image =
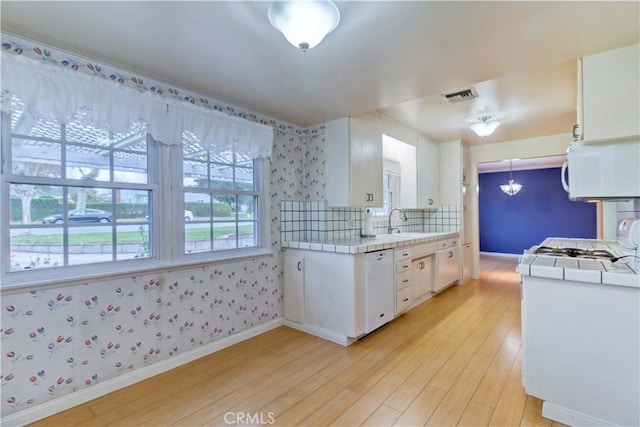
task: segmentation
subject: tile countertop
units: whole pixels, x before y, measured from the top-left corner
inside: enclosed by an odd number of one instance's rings
[[[350,254],[355,254],[406,246],[453,238],[459,238],[459,232],[414,233],[408,233],[387,234],[379,235],[374,238],[358,238],[343,240],[335,240],[323,242],[313,241],[282,241],[282,248],[302,249]]]
[[[517,270],[521,275],[599,284],[613,285],[640,288],[640,261],[633,258],[627,258],[631,261],[621,260],[615,263],[608,260],[599,260],[532,254],[538,245],[526,250],[519,262]],[[617,241],[586,239],[547,238],[539,246],[559,247],[568,247],[584,249],[601,249],[609,251],[617,256],[624,255],[619,251]]]

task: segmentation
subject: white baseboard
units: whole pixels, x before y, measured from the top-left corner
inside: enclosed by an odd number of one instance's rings
[[[479,252],[480,256],[505,257],[503,258],[518,258],[522,257],[523,254],[513,254],[505,253],[485,252]]]
[[[566,408],[544,401],[542,409],[542,417],[571,426],[597,427],[604,426],[611,426],[615,425],[613,422],[607,421],[582,413]]]
[[[32,423],[62,411],[97,398],[193,361],[263,333],[284,324],[282,317],[251,328],[175,356],[105,381],[89,387],[6,416],[0,419],[0,425],[7,426],[21,426]]]
[[[348,346],[355,342],[358,338],[353,338],[341,335],[332,331],[321,328],[311,325],[294,322],[284,319],[284,325],[327,340],[338,344],[344,346]]]

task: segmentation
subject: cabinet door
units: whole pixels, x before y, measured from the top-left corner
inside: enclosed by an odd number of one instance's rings
[[[463,245],[471,243],[472,238],[471,227],[471,212],[470,208],[471,196],[471,191],[469,186],[463,184],[462,191],[462,233],[462,243]]]
[[[449,260],[449,269],[450,275],[447,280],[449,284],[450,283],[457,282],[460,277],[460,246],[456,246],[449,249],[450,254],[447,255],[447,259]]]
[[[470,169],[471,171],[470,162],[470,149],[466,144],[462,144],[462,173],[461,180],[462,184],[466,185],[470,185]]]
[[[383,207],[382,185],[383,157],[382,134],[379,119],[369,115],[343,118],[326,123],[325,130],[326,178],[327,182],[326,195],[328,205],[334,207]]]
[[[451,247],[451,248],[439,251],[437,254],[438,275],[437,290],[438,291],[459,279],[459,271],[460,267],[459,262],[459,247]]]
[[[443,205],[456,205],[460,206],[461,202],[462,159],[462,142],[458,140],[445,143],[440,143],[439,148],[440,163],[441,167],[440,172],[440,203]]]
[[[582,111],[583,141],[588,142],[599,142],[617,139],[625,139],[637,137],[640,133],[640,44],[585,57],[582,64],[582,89]]]
[[[418,208],[427,209],[437,209],[440,204],[440,165],[438,148],[437,144],[419,137],[418,141],[417,152],[417,204]]]
[[[463,252],[462,261],[462,282],[466,281],[470,279],[472,275],[472,257],[471,244],[467,244],[462,247]]]
[[[432,257],[425,257],[413,261],[412,270],[414,274],[412,298],[415,300],[421,298],[432,291]]]
[[[382,131],[378,118],[368,116],[350,117],[350,169],[351,205],[356,206],[383,207],[383,154]]]
[[[285,256],[284,259],[284,317],[288,320],[299,323],[304,323],[304,258],[296,256]]]

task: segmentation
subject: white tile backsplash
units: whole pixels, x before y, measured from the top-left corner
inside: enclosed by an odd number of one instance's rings
[[[364,227],[364,208],[328,208],[326,201],[287,201],[280,204],[281,210],[281,241],[305,241],[322,242],[358,238]],[[443,205],[437,210],[406,209],[405,213],[408,220],[392,219],[391,224],[393,228],[399,228],[403,232],[455,232],[460,230],[460,211],[458,205]],[[375,235],[388,234],[388,220],[386,216],[375,217],[373,222]]]

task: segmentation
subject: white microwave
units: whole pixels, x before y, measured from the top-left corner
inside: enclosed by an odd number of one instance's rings
[[[573,200],[620,200],[640,198],[640,141],[633,140],[609,143],[593,144],[587,144],[577,141],[571,142],[567,150],[567,159],[562,168],[561,176],[563,187],[569,194],[569,198]]]

